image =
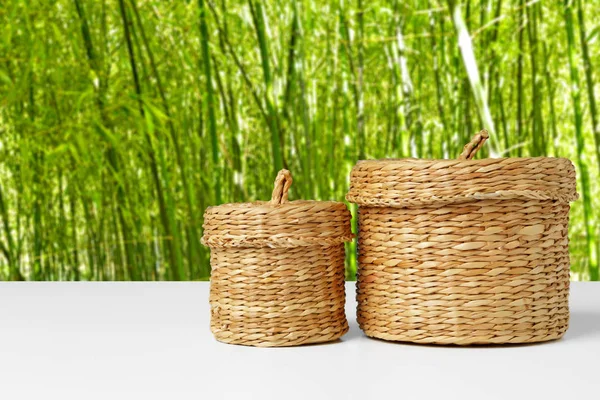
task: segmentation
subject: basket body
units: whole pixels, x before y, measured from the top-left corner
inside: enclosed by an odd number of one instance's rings
[[[359,203],[359,266],[357,287],[358,323],[367,336],[388,340],[438,344],[492,344],[538,342],[560,338],[567,331],[569,316],[568,304],[569,282],[568,224],[569,201],[576,198],[574,168],[566,159],[533,158],[529,159],[500,159],[449,161],[409,160],[374,161],[357,164],[352,175],[352,187],[347,199]]]
[[[338,339],[349,330],[344,310],[345,302],[345,254],[343,242],[351,239],[349,211],[342,202],[289,202],[276,208],[265,203],[235,204],[209,208],[205,215],[205,234],[203,241],[211,247],[211,263],[212,269],[210,293],[211,317],[211,329],[217,340],[228,343],[263,347],[288,346],[331,341]]]

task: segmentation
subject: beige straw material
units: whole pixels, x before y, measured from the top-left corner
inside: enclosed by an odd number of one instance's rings
[[[271,201],[237,204],[227,204],[208,208],[205,213],[203,243],[210,247],[212,272],[210,293],[211,315],[211,329],[217,340],[228,343],[265,347],[298,345],[336,340],[349,330],[344,311],[345,299],[344,283],[345,275],[345,258],[344,243],[353,239],[350,226],[351,215],[344,203],[327,201],[286,201],[292,180],[290,172],[282,169],[277,177]]]
[[[569,262],[568,241],[569,202],[577,198],[574,167],[569,160],[553,158],[511,158],[471,160],[474,152],[486,138],[480,132],[466,148],[462,160],[383,160],[359,162],[352,171],[348,200],[359,204],[359,266],[357,287],[358,323],[366,335],[387,340],[459,345],[537,342],[560,338],[568,327]]]

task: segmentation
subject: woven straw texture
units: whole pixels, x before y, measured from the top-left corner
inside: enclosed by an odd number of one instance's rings
[[[264,347],[297,345],[337,340],[349,330],[344,311],[345,299],[344,283],[345,275],[345,260],[344,242],[352,240],[350,225],[351,217],[345,203],[320,201],[287,201],[287,193],[292,181],[289,171],[282,170],[277,177],[271,201],[239,204],[229,204],[208,208],[205,213],[203,244],[210,246],[212,271],[210,293],[211,315],[211,329],[217,340],[228,343]]]
[[[552,158],[470,159],[488,136],[484,131],[470,143],[459,160],[380,160],[359,162],[352,171],[348,200],[359,204],[359,266],[357,288],[358,311],[357,318],[361,329],[369,336],[387,340],[459,345],[537,342],[560,338],[568,327],[569,264],[568,233],[569,202],[577,198],[574,166],[569,160]]]

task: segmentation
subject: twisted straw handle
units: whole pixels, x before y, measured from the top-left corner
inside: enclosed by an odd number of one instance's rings
[[[477,152],[483,145],[489,137],[488,131],[484,129],[474,135],[470,142],[465,145],[462,152],[457,159],[461,160],[469,160],[473,158]]]
[[[279,205],[284,203],[288,201],[288,192],[293,180],[290,171],[283,169],[278,172],[278,174],[275,181],[271,199],[269,203],[272,205]]]

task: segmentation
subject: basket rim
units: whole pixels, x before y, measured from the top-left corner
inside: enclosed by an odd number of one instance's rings
[[[230,210],[241,211],[245,209],[249,210],[252,209],[257,210],[264,209],[272,212],[274,209],[285,210],[287,211],[296,208],[305,208],[308,206],[319,206],[324,209],[329,207],[333,210],[342,207],[347,208],[346,203],[338,201],[326,200],[296,200],[290,201],[280,204],[273,204],[268,201],[257,200],[252,202],[226,203],[218,205],[208,206],[205,211],[205,213],[214,213],[214,212]]]
[[[487,165],[492,163],[505,162],[510,160],[516,163],[531,160],[554,160],[562,162],[567,162],[572,164],[571,160],[565,157],[537,156],[532,157],[500,157],[492,158],[492,157],[477,159],[445,159],[423,158],[408,157],[400,158],[390,158],[370,159],[358,160],[354,167],[365,164],[391,164],[412,163],[419,164],[438,163],[442,163],[450,165],[457,165],[461,164],[470,165],[478,165],[476,164]]]
[[[210,247],[276,247],[327,246],[344,243],[353,239],[350,223],[351,215],[346,203],[334,201],[298,200],[279,204],[263,201],[224,204],[207,208],[204,215],[204,233],[201,242]]]
[[[570,203],[578,198],[576,190],[576,172],[573,163],[566,157],[513,157],[473,159],[423,159],[410,157],[397,159],[359,160],[352,170],[349,190],[346,196],[347,201],[361,205],[385,207],[407,207],[425,205],[460,203],[489,199],[504,200],[512,199],[553,200]]]

